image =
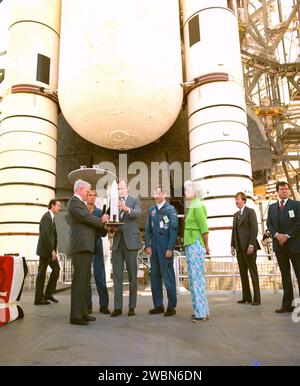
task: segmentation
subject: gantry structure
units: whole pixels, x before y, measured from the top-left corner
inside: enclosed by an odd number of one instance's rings
[[[300,87],[300,0],[237,0],[237,6],[239,14],[239,25],[242,61],[243,65],[246,100],[248,108],[253,110],[261,120],[272,151],[273,167],[270,174],[270,179],[285,178],[292,184],[294,196],[299,191],[300,179]]]

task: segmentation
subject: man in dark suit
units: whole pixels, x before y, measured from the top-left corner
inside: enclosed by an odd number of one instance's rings
[[[111,317],[115,317],[122,314],[123,298],[123,279],[124,261],[125,261],[129,279],[129,307],[128,316],[132,316],[135,315],[135,311],[137,294],[137,255],[138,249],[142,247],[139,228],[139,220],[141,213],[139,199],[128,194],[128,188],[125,181],[120,181],[118,187],[120,200],[119,204],[120,216],[120,222],[124,222],[124,225],[119,226],[113,237],[112,252],[113,277],[114,285],[114,310],[111,314]]]
[[[254,305],[259,305],[261,301],[260,294],[258,271],[256,263],[257,251],[260,247],[257,240],[258,228],[257,219],[255,211],[245,205],[247,199],[245,194],[242,192],[238,192],[235,196],[236,205],[239,210],[234,214],[233,221],[233,225],[231,243],[231,251],[232,255],[237,254],[237,257],[242,285],[242,299],[237,302],[240,304],[246,303]],[[252,299],[248,275],[248,269],[250,272],[254,294]]]
[[[298,283],[298,287],[300,290],[300,202],[289,199],[290,193],[290,189],[289,184],[283,181],[279,181],[276,185],[277,194],[279,199],[277,203],[271,204],[268,211],[267,226],[273,237],[273,249],[275,253],[282,276],[283,293],[282,307],[274,311],[277,313],[292,312],[294,309],[292,302],[294,298],[293,292],[293,288],[290,269],[290,261],[292,263]]]
[[[91,187],[86,181],[78,180],[74,186],[74,194],[69,201],[67,206],[68,214],[68,220],[70,227],[70,252],[74,269],[73,273],[71,291],[71,309],[70,324],[87,325],[91,321],[97,320],[95,317],[89,316],[88,311],[88,294],[91,276],[91,267],[92,257],[95,252],[96,244],[96,229],[101,235],[101,231],[106,232],[104,229],[104,223],[108,221],[109,216],[105,214],[101,219],[94,216],[89,212],[84,202]]]
[[[57,235],[54,217],[60,210],[60,202],[52,198],[49,203],[47,212],[41,217],[39,228],[39,236],[36,253],[40,257],[37,277],[36,282],[35,300],[34,305],[45,305],[50,304],[50,301],[57,303],[59,301],[53,297],[56,287],[57,281],[59,276],[60,268],[58,261],[57,250]],[[46,274],[46,272],[48,265],[51,267],[52,271],[44,294],[44,289]]]

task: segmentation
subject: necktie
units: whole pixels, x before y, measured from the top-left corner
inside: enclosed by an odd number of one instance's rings
[[[242,211],[240,210],[239,209],[238,215],[238,219],[240,219],[242,215]]]
[[[280,206],[281,212],[283,210],[284,206],[284,200],[281,200],[280,202]]]
[[[121,209],[120,211],[119,209],[119,218],[122,219],[124,215],[125,212]],[[124,198],[120,198],[120,200],[124,203],[125,203],[125,199]]]

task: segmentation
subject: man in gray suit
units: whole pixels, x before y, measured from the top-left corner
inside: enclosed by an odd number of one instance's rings
[[[129,307],[128,316],[132,316],[135,315],[135,311],[137,294],[137,255],[138,249],[142,247],[141,243],[139,227],[139,220],[141,213],[139,199],[128,194],[128,188],[125,181],[120,181],[118,187],[120,200],[119,204],[120,216],[120,222],[124,222],[124,225],[119,226],[113,238],[112,251],[113,278],[114,284],[114,310],[111,315],[112,318],[122,314],[123,298],[123,279],[124,261],[125,261],[129,279]]]
[[[234,214],[231,244],[231,252],[234,256],[236,250],[242,285],[242,299],[237,302],[240,304],[246,303],[254,305],[259,305],[261,301],[260,295],[258,271],[256,263],[257,251],[260,247],[257,239],[258,229],[257,218],[254,210],[245,205],[247,199],[245,194],[242,192],[238,192],[235,196],[236,205],[239,210]],[[252,281],[254,295],[252,300],[248,276],[248,270],[249,270]]]
[[[89,212],[84,202],[88,193],[91,188],[90,184],[81,180],[77,180],[74,186],[74,194],[69,201],[67,206],[68,214],[68,219],[70,227],[70,252],[74,269],[73,273],[71,291],[71,309],[70,324],[87,325],[91,321],[97,320],[95,317],[89,316],[88,311],[88,292],[90,284],[92,255],[95,253],[96,245],[96,230],[100,236],[101,232],[106,233],[104,229],[104,223],[108,221],[109,217],[106,213],[101,219],[94,216]]]

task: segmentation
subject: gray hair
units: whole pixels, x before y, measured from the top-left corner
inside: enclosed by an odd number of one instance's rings
[[[186,180],[184,184],[184,190],[187,191],[188,191],[195,196],[195,197],[200,198],[203,196],[203,192],[199,182],[197,181]]]
[[[85,187],[88,187],[90,190],[91,186],[90,183],[87,182],[82,180],[77,180],[76,182],[75,180],[74,187],[74,192],[78,191]]]

